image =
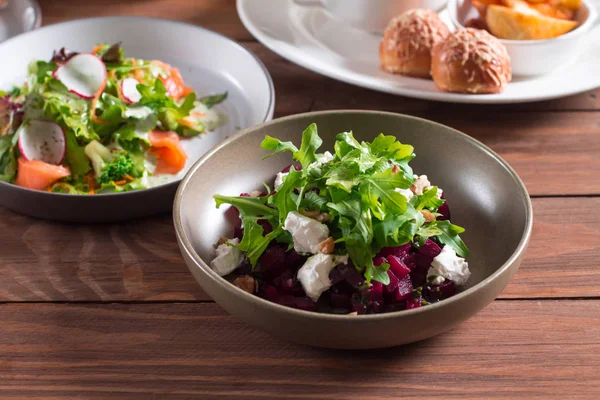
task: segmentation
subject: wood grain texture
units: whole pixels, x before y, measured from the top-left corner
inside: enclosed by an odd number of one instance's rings
[[[159,217],[116,225],[74,225],[53,223],[16,215],[6,210],[0,210],[0,242],[5,246],[0,254],[0,301],[113,301],[208,300],[187,269],[180,255],[170,217]],[[501,297],[511,298],[566,297],[600,297],[600,264],[597,256],[600,251],[600,197],[586,198],[550,198],[534,199],[535,224],[529,250],[519,272],[514,277]]]
[[[237,15],[235,4],[235,0],[204,0],[200,1],[180,0],[113,0],[91,1],[55,0],[39,0],[42,11],[42,20],[43,26],[75,19],[108,16],[137,16],[154,17],[175,20],[202,26],[228,36],[237,40],[253,40],[252,36],[243,26]]]
[[[417,344],[380,351],[332,351],[289,344],[257,331],[230,317],[215,304],[63,305],[0,305],[0,349],[0,399],[107,398],[134,399],[234,398],[243,399],[497,399],[533,398],[554,399],[593,399],[600,389],[600,301],[580,301],[575,308],[571,301],[496,301],[477,316],[449,332]]]

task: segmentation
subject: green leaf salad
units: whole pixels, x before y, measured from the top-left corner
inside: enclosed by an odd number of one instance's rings
[[[185,167],[187,156],[180,142],[215,129],[226,121],[226,117],[214,107],[227,99],[227,93],[199,97],[193,89],[185,85],[179,70],[163,62],[126,57],[120,45],[100,44],[89,53],[77,53],[62,49],[55,51],[50,61],[37,60],[28,65],[26,83],[8,92],[0,93],[0,180],[32,189],[63,193],[86,194],[122,192],[147,188],[163,182],[168,176],[176,174]]]
[[[316,125],[312,124],[303,132],[300,146],[267,136],[260,145],[272,155],[288,151],[295,164],[277,175],[273,189],[266,185],[266,192],[231,196],[214,195],[217,206],[229,204],[237,217],[233,219],[235,227],[234,238],[222,240],[211,266],[220,275],[229,277],[240,288],[277,303],[304,310],[344,313],[374,313],[415,308],[450,297],[455,294],[456,287],[466,284],[470,274],[466,260],[470,252],[460,237],[464,229],[451,223],[449,211],[441,189],[431,184],[426,175],[416,176],[408,164],[415,156],[413,146],[397,141],[396,137],[380,134],[371,143],[357,141],[352,132],[337,134],[333,152],[318,153],[322,143]]]

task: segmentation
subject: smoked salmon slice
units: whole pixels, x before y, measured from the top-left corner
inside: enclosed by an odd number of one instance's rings
[[[166,132],[154,130],[149,133],[149,140],[152,146],[149,151],[157,157],[157,163],[155,171],[155,174],[175,174],[182,170],[186,164],[187,156],[180,144],[179,136],[173,132]]]
[[[18,159],[18,171],[16,180],[16,184],[23,187],[36,190],[43,190],[62,178],[70,176],[71,172],[69,168],[61,165],[54,165],[37,160],[27,161],[22,157]]]
[[[180,73],[178,69],[170,66],[170,65],[160,61],[154,59],[153,63],[157,65],[169,73],[169,76],[165,78],[166,77],[159,76],[169,96],[176,99],[186,96],[194,91],[191,87],[186,86]]]

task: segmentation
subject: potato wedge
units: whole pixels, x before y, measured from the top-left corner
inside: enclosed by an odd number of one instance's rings
[[[486,18],[486,23],[492,34],[501,39],[518,40],[530,40],[555,38],[568,32],[575,28],[578,24],[577,22],[558,19],[546,16],[531,8],[525,9],[521,7],[514,9],[502,6],[491,5],[487,7]]]

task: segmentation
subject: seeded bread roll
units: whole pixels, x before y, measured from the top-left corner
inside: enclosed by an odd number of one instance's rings
[[[471,28],[466,28],[450,34],[445,41],[441,42],[434,47],[432,54],[432,76],[437,87],[442,91],[476,94],[488,94],[501,92],[511,79],[510,58],[504,45],[496,38],[485,31]]]
[[[391,73],[424,78],[429,78],[431,74],[431,54],[432,48],[449,34],[449,30],[434,11],[426,9],[414,9],[405,12],[391,20],[385,31],[379,49],[379,53],[383,69]]]

